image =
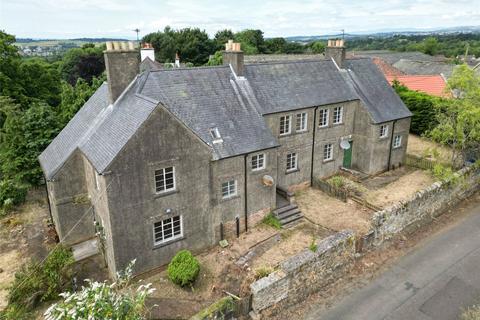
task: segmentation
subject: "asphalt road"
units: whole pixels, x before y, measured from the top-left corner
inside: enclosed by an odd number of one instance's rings
[[[327,311],[322,308],[312,309],[305,319],[338,320],[375,320],[379,319],[398,320],[458,320],[463,308],[479,302],[480,296],[480,205],[478,200],[475,205],[469,208],[467,217],[451,228],[430,238],[404,257],[368,285],[351,294]]]

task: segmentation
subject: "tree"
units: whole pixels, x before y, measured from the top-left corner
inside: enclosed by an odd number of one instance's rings
[[[74,86],[79,78],[83,79],[89,83],[91,83],[92,79],[101,75],[105,69],[105,65],[103,53],[104,47],[92,47],[91,44],[86,44],[81,48],[75,48],[68,50],[64,56],[60,65],[60,71],[62,78],[70,84]]]
[[[223,56],[221,51],[216,51],[214,55],[211,55],[206,65],[211,66],[222,65],[223,63]]]
[[[229,41],[227,40],[233,40],[234,38],[234,33],[229,29],[225,29],[216,32],[214,38],[215,45],[217,51],[226,49],[225,48],[225,44]]]
[[[311,43],[310,42],[309,46],[312,52],[316,54],[319,54],[324,53],[326,47],[324,42],[320,41],[315,41]]]
[[[278,38],[274,38],[268,39],[264,41],[266,54],[267,53],[285,53],[285,49],[287,45],[287,41],[285,39],[281,37],[276,37]]]
[[[437,126],[429,132],[429,136],[436,141],[447,145],[452,148],[452,166],[460,165],[463,160],[468,160],[468,154],[472,151],[478,152],[480,144],[480,77],[472,70],[465,65],[461,65],[455,70],[448,82],[448,89],[459,93],[459,98],[449,100],[444,106],[441,112],[438,112],[436,117],[438,122]]]
[[[42,173],[37,160],[38,155],[46,148],[53,138],[59,132],[58,123],[56,114],[52,107],[44,103],[40,102],[33,103],[29,109],[22,111],[21,107],[10,98],[6,97],[0,98],[0,105],[1,111],[5,116],[4,124],[0,132],[0,169],[3,179],[13,179],[25,183],[36,185],[39,183]]]
[[[241,43],[242,50],[247,54],[252,54],[265,53],[265,46],[263,34],[261,30],[247,29],[236,33],[234,38],[236,41]]]
[[[438,40],[434,37],[428,37],[430,38],[426,38],[423,42],[423,52],[426,54],[432,55],[432,56],[436,54],[438,47]]]
[[[146,35],[142,40],[144,42],[148,42],[152,44],[155,50],[156,59],[161,62],[170,62],[174,60],[177,52],[183,62],[190,62],[196,65],[202,65],[207,63],[209,56],[215,52],[215,45],[213,40],[209,39],[208,34],[198,28],[187,28],[179,30],[174,30],[167,26],[162,33],[160,31]]]

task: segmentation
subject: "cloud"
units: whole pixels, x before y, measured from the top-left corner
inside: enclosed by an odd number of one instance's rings
[[[134,37],[133,29],[139,28],[143,34],[161,29],[168,25],[174,28],[197,27],[204,29],[212,36],[217,30],[228,28],[236,31],[248,28],[258,28],[263,30],[266,36],[310,35],[314,34],[337,33],[343,28],[348,32],[389,29],[407,29],[433,27],[448,27],[458,25],[477,25],[480,17],[480,0],[336,0],[245,0],[241,1],[225,0],[220,2],[212,0],[24,0],[9,1],[1,0],[0,20],[4,29],[11,33],[24,37],[59,37],[66,34],[80,36],[94,36],[99,37],[103,35],[125,37]]]

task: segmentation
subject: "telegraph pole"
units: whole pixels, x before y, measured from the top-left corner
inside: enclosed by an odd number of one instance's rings
[[[140,29],[137,28],[133,30],[132,31],[136,32],[137,40],[138,43],[139,39],[139,35]]]

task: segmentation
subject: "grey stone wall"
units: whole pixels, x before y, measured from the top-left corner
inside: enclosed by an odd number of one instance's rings
[[[90,238],[94,236],[93,211],[90,207],[91,203],[87,191],[83,166],[83,160],[79,151],[75,151],[56,175],[54,179],[47,182],[48,194],[50,201],[53,219],[60,241],[67,245],[74,244]]]
[[[108,191],[108,203],[111,225],[111,233],[116,269],[122,270],[130,260],[137,258],[135,272],[139,273],[166,264],[180,249],[188,249],[195,252],[215,244],[213,228],[214,222],[210,207],[211,169],[210,164],[211,154],[209,148],[163,108],[158,106],[108,169],[110,173],[104,177],[110,185]],[[154,245],[153,224],[168,217],[181,215],[183,222],[183,238],[158,246]],[[154,170],[170,166],[175,166],[176,190],[170,193],[155,194]]]
[[[262,314],[266,318],[271,315],[276,314],[284,308],[299,302],[306,298],[310,294],[319,290],[341,277],[353,261],[355,252],[355,239],[353,231],[345,230],[317,242],[318,248],[316,252],[307,249],[296,255],[281,263],[280,268],[266,277],[259,280],[250,285],[252,296],[252,310],[258,314]]]
[[[469,168],[465,168],[456,173],[457,176],[462,177],[458,183],[440,182],[436,182],[427,188],[416,193],[410,198],[385,209],[374,214],[372,218],[372,232],[374,233],[375,239],[378,242],[388,239],[407,228],[423,224],[442,213],[444,209],[457,203],[477,191],[480,181],[480,171]]]

